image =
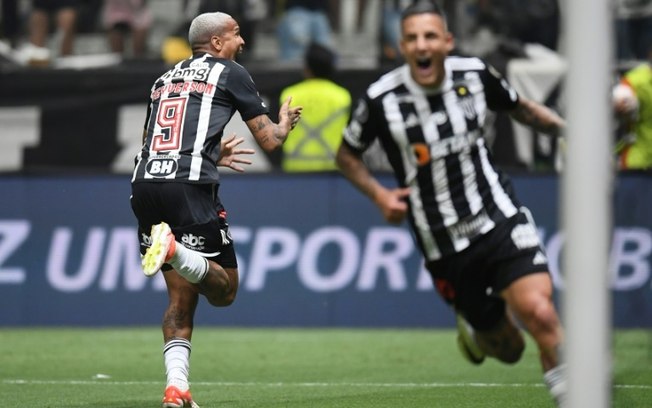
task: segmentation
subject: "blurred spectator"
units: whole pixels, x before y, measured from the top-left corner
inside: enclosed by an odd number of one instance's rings
[[[487,26],[494,32],[508,39],[516,40],[522,43],[534,43],[542,45],[552,50],[557,50],[560,30],[560,10],[557,0],[478,0],[478,25]]]
[[[648,52],[652,44],[652,1],[648,0],[615,0],[616,6],[615,10],[616,16],[617,52],[618,59],[623,60],[646,60],[648,56]]]
[[[329,47],[334,43],[332,26],[329,19],[330,5],[329,0],[286,0],[285,7],[277,28],[281,59],[287,61],[298,61],[304,54],[309,44],[313,42]]]
[[[146,0],[104,0],[104,4],[102,16],[103,27],[108,31],[109,46],[112,52],[122,54],[126,54],[126,44],[130,36],[133,57],[140,58],[145,56],[147,49],[147,40],[149,31],[153,20],[151,11]]]
[[[619,141],[617,148],[620,169],[652,169],[652,67],[649,61],[625,72],[619,84],[614,89],[613,95],[614,103],[614,109],[618,117],[624,125],[626,136]]]
[[[19,49],[16,56],[22,63],[33,65],[47,65],[51,58],[50,51],[48,47],[48,43],[50,31],[50,23],[52,19],[55,21],[57,29],[61,36],[60,40],[59,53],[60,56],[68,56],[73,54],[76,29],[76,22],[80,0],[32,0],[28,26],[28,32],[29,42]]]
[[[252,54],[255,44],[256,30],[258,23],[268,16],[268,5],[267,0],[185,0],[182,4],[182,12],[184,20],[164,41],[162,47],[162,57],[165,62],[172,64],[187,58],[191,56],[191,50],[186,37],[191,20],[198,15],[207,12],[221,11],[230,15],[239,23],[241,37],[245,40],[246,52],[237,56],[238,60],[245,59]]]
[[[381,15],[380,38],[380,47],[381,45],[380,60],[381,63],[398,63],[402,61],[400,50],[400,19],[401,11],[410,4],[413,0],[383,0],[383,6]]]
[[[253,55],[256,45],[256,34],[260,22],[269,16],[269,9],[265,0],[230,0],[230,6],[225,9],[225,11],[235,17],[238,22],[240,20],[241,34],[247,42],[246,47],[250,51],[240,55],[245,59],[249,56]]]
[[[192,53],[188,40],[187,35],[192,19],[198,15],[198,8],[194,6],[199,4],[195,1],[189,0],[185,0],[181,3],[180,18],[180,23],[170,31],[168,35],[163,41],[161,47],[161,57],[166,64],[175,64],[178,62],[191,57]]]
[[[311,43],[306,50],[304,68],[304,79],[300,82],[285,88],[280,95],[280,102],[284,101],[288,96],[292,96],[292,106],[303,106],[302,119],[294,129],[292,137],[287,139],[283,146],[283,154],[282,167],[286,172],[318,171],[333,171],[337,169],[334,159],[336,150],[342,139],[342,132],[348,121],[350,114],[351,96],[348,90],[333,82],[333,77],[336,67],[336,56],[328,47],[315,43]]]

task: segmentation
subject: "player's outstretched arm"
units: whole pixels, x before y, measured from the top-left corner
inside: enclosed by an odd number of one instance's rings
[[[515,109],[510,112],[511,117],[519,122],[531,127],[540,132],[555,136],[560,136],[565,126],[565,121],[556,113],[552,109],[533,101],[523,97],[519,97],[519,102]]]
[[[249,120],[246,123],[258,144],[268,153],[280,147],[285,141],[289,133],[296,125],[301,117],[302,106],[290,107],[291,97],[288,97],[283,103],[279,110],[279,123],[275,123],[270,119],[268,115],[260,115]]]
[[[358,189],[370,198],[379,208],[385,220],[393,224],[397,224],[403,221],[407,213],[408,207],[406,200],[410,193],[409,188],[404,188],[388,189],[381,185],[368,169],[359,154],[350,149],[346,143],[342,143],[339,148],[336,157],[336,161],[339,168],[345,177]]]

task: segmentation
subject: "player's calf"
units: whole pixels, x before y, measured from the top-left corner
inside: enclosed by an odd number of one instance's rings
[[[235,300],[237,293],[239,281],[238,272],[236,268],[224,268],[215,262],[209,261],[209,272],[203,280],[198,285],[201,294],[205,296],[208,301],[212,306],[221,307],[230,306]]]

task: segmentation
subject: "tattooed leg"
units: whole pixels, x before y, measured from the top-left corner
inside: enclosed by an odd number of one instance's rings
[[[164,277],[168,288],[169,302],[168,306],[164,314],[162,326],[164,341],[166,342],[174,338],[182,338],[191,340],[194,321],[194,314],[198,301],[199,293],[195,285],[190,283],[179,275],[176,271],[172,270],[164,273]]]

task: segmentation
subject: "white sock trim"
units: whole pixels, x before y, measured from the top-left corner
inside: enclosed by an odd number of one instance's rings
[[[208,260],[205,258],[198,252],[191,249],[187,248],[177,241],[175,253],[167,262],[175,268],[179,274],[191,283],[197,283],[204,279],[209,269]]]
[[[175,386],[182,391],[189,390],[189,385],[188,381],[189,375],[189,359],[191,351],[191,344],[188,340],[181,338],[176,338],[171,340],[164,345],[164,361],[166,370],[167,386]]]
[[[544,373],[544,380],[548,388],[550,393],[557,402],[562,401],[567,392],[567,377],[566,368],[565,364],[560,364]]]

